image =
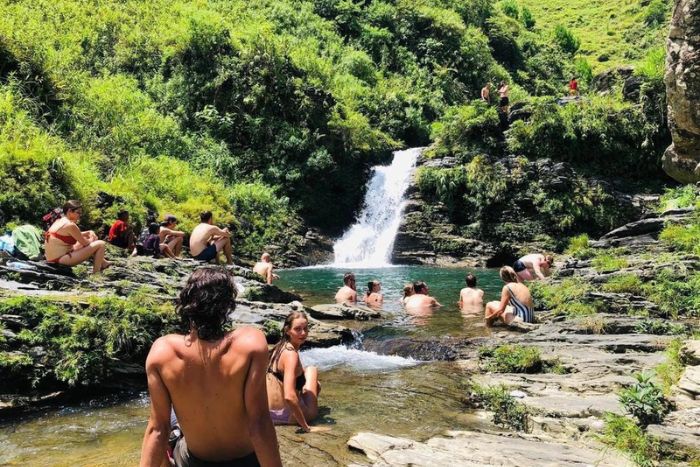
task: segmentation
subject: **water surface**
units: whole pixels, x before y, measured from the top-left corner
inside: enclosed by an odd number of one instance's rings
[[[358,431],[372,431],[422,440],[450,429],[467,429],[475,422],[466,413],[462,402],[467,376],[457,364],[446,362],[423,362],[418,358],[381,355],[363,350],[359,344],[348,348],[339,346],[326,349],[312,349],[302,352],[302,362],[319,366],[323,389],[320,397],[321,417],[316,423],[332,428],[329,433],[301,434],[293,427],[278,427],[277,432],[285,465],[343,465],[364,460],[361,456],[346,448],[347,440]],[[148,399],[144,392],[125,399],[105,398],[9,422],[0,426],[0,465],[134,465],[138,463],[141,441],[148,416]],[[388,319],[378,327],[373,323],[365,323],[373,327],[365,339],[387,339],[393,336],[462,336],[483,335],[489,332],[483,327],[481,316],[463,316],[456,304],[467,271],[476,273],[487,300],[497,298],[501,285],[494,270],[445,269],[426,267],[390,267],[392,268],[355,270],[359,289],[375,278],[382,282]],[[308,305],[331,302],[337,289],[342,283],[344,269],[322,268],[279,270],[281,287],[294,290],[303,295]],[[431,292],[444,306],[428,316],[417,317],[407,314],[399,304],[402,288],[410,279],[427,281]]]

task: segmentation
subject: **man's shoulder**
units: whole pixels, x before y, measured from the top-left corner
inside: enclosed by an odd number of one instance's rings
[[[152,345],[148,355],[147,361],[152,364],[157,364],[169,358],[175,350],[177,346],[178,339],[183,339],[183,336],[174,334],[169,334],[156,339]]]
[[[228,334],[227,338],[231,339],[232,347],[241,352],[251,352],[263,350],[267,350],[267,341],[264,333],[258,329],[249,326],[245,326],[236,329]]]

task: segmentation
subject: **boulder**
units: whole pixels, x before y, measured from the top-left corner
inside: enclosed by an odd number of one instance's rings
[[[318,319],[341,320],[353,320],[364,321],[379,318],[382,316],[381,312],[365,306],[344,304],[320,304],[307,309],[307,312],[313,317]]]
[[[664,79],[666,86],[669,126],[672,137],[672,143],[665,152],[662,160],[664,169],[668,175],[682,183],[694,183],[700,181],[700,0],[676,0],[667,43],[666,71]]]

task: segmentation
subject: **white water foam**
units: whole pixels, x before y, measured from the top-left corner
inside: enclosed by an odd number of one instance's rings
[[[400,224],[404,203],[404,194],[409,185],[416,161],[424,148],[413,148],[402,151],[396,151],[391,165],[374,167],[367,188],[364,205],[357,221],[334,245],[335,261],[333,267],[358,268],[383,267],[389,266],[392,248]]]
[[[411,358],[404,358],[399,356],[381,355],[374,352],[370,352],[338,345],[327,348],[314,348],[300,352],[300,357],[304,366],[315,366],[322,370],[326,370],[342,366],[350,368],[357,371],[387,371],[414,366],[422,362]]]

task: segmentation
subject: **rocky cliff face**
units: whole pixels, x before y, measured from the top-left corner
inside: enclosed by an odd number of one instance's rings
[[[667,56],[665,80],[667,91],[669,122],[673,140],[663,156],[663,168],[673,178],[684,183],[692,183],[700,181],[700,0],[676,0],[667,46]]]

